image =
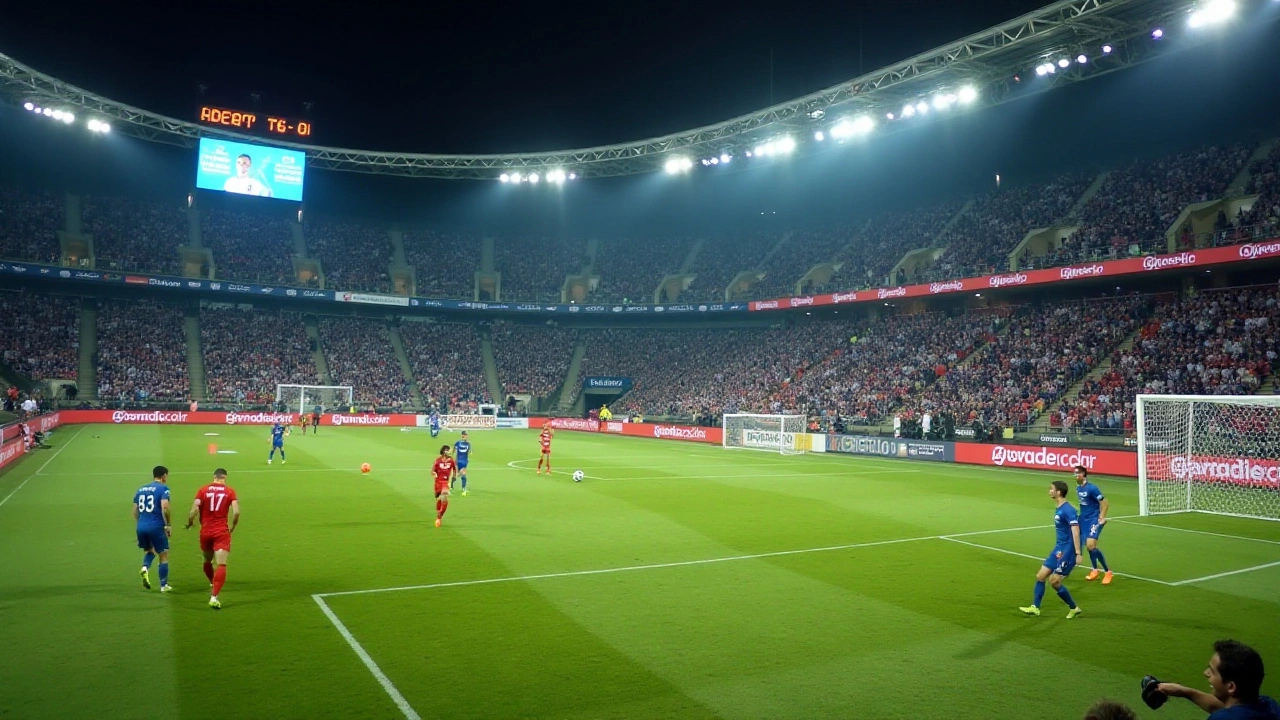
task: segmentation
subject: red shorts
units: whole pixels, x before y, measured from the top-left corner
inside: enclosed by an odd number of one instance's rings
[[[548,457],[551,453],[550,447],[544,447],[540,450],[542,455],[548,455]]]
[[[209,534],[201,533],[200,538],[200,545],[202,552],[227,551],[231,551],[231,533],[226,531],[217,531]]]
[[[443,492],[449,489],[450,485],[449,480],[436,480],[434,484],[434,491],[437,497]]]

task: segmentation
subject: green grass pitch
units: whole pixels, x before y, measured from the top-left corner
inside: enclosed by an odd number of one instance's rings
[[[1230,636],[1254,645],[1273,666],[1280,664],[1280,524],[1197,514],[1138,519],[1136,482],[1099,477],[1118,521],[1109,525],[1101,543],[1119,576],[1109,588],[1086,582],[1079,570],[1066,583],[1086,613],[1074,621],[1050,591],[1041,618],[1023,618],[1015,608],[1030,602],[1034,572],[1052,543],[1049,474],[829,455],[788,457],[672,442],[561,432],[555,440],[556,476],[535,476],[536,435],[529,431],[475,432],[469,497],[454,497],[443,527],[436,530],[428,469],[440,443],[425,432],[343,427],[287,439],[288,464],[267,466],[267,427],[71,426],[55,432],[51,449],[30,455],[0,477],[0,718],[515,718],[1078,718],[1091,701],[1109,695],[1139,706],[1138,679],[1147,672],[1201,687],[1212,640]],[[170,466],[176,527],[215,466],[225,466],[243,506],[219,613],[210,610],[194,531],[173,531],[171,596],[142,590],[130,511],[132,494],[158,462]],[[1173,701],[1157,714],[1170,720],[1204,717],[1188,703]],[[1263,692],[1280,693],[1274,668]],[[589,477],[579,485],[567,475],[580,467]],[[210,441],[235,454],[208,455]],[[366,654],[382,682],[340,630]]]

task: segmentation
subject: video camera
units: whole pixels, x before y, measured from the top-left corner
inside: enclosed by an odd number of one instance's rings
[[[1154,675],[1148,675],[1141,679],[1141,697],[1144,703],[1151,709],[1158,709],[1168,700],[1168,696],[1159,690],[1160,681]]]

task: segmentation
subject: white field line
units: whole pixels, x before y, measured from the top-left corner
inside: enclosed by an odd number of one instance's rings
[[[1001,553],[1014,556],[1036,560],[1043,560],[1042,557],[991,546],[979,544],[957,539],[953,536],[943,536],[938,539],[940,539],[967,546]],[[1174,586],[1178,584],[1170,582],[1118,572],[1113,572],[1113,574],[1119,576],[1166,586]]]
[[[421,720],[421,718],[371,657],[319,595],[312,595],[313,599],[320,607],[322,611],[357,655],[408,720]]]
[[[1211,580],[1236,575],[1255,571],[1272,567],[1280,566],[1280,561],[1276,561],[1250,567],[1201,577],[1174,582],[1170,584],[1174,586],[1179,586]]]
[[[80,435],[83,430],[84,426],[81,426],[71,438],[64,444],[59,447],[45,462],[42,466],[29,476],[2,500],[0,500],[0,506],[2,506],[21,489],[34,477],[38,475],[67,447]]]
[[[628,476],[613,478],[584,474],[585,479],[602,480],[646,480],[687,479],[691,480],[708,479],[712,480],[721,479],[728,480],[740,478],[757,478],[814,477],[814,472],[774,473],[736,473],[720,475],[689,475],[677,474],[642,476]],[[880,470],[862,471],[855,470],[841,473],[821,473],[822,477],[855,477],[864,475],[887,474],[895,474],[903,472],[921,472],[917,471]],[[512,461],[507,464],[508,469],[524,471],[535,468],[524,467],[518,464],[537,461],[526,459]],[[560,470],[553,470],[551,473],[568,476],[572,475],[572,471]]]
[[[1145,527],[1149,527],[1181,532],[1239,540],[1249,541],[1275,545],[1280,545],[1280,541],[1206,531],[1182,528],[1151,523],[1137,522],[1126,522],[1118,518],[1116,520],[1125,524]]]

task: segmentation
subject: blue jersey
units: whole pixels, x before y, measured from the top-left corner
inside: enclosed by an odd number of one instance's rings
[[[430,417],[430,428],[439,430],[440,426],[440,416],[434,413]]]
[[[1070,528],[1079,526],[1079,517],[1074,507],[1068,502],[1064,502],[1055,510],[1054,522],[1056,537],[1055,550],[1069,550],[1073,557],[1077,546]]]
[[[471,449],[471,445],[469,441],[463,440],[454,443],[454,452],[458,467],[462,468],[467,466],[469,461],[469,453]]]
[[[1248,705],[1238,705],[1220,710],[1210,714],[1206,720],[1273,720],[1280,717],[1280,704],[1268,696],[1261,696],[1258,702]]]
[[[281,424],[275,424],[272,429],[272,441],[273,445],[278,447],[283,446],[285,429]]]
[[[1105,499],[1101,489],[1091,482],[1087,482],[1077,487],[1077,493],[1079,501],[1079,519],[1082,526],[1092,525],[1100,518],[1100,502]]]
[[[170,490],[167,485],[153,481],[136,491],[133,502],[137,506],[138,514],[137,526],[139,530],[148,530],[161,528],[165,525],[162,506],[162,501],[170,500]]]

